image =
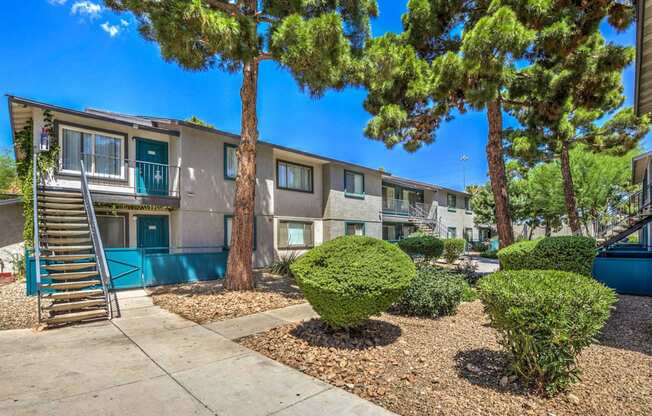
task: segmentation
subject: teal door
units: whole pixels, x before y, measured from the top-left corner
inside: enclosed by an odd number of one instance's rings
[[[138,194],[143,195],[160,195],[165,196],[169,195],[169,177],[168,154],[168,143],[146,139],[136,138],[136,189]]]
[[[168,216],[153,216],[146,215],[142,216],[138,216],[137,223],[137,247],[147,249],[144,254],[163,253],[167,253],[169,245],[169,231]]]

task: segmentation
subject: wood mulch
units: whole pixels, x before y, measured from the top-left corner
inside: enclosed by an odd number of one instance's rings
[[[252,291],[240,292],[225,291],[223,287],[223,280],[216,280],[191,284],[163,286],[151,289],[149,291],[155,304],[169,311],[180,315],[185,318],[201,324],[209,322],[235,318],[305,302],[301,293],[293,278],[280,276],[256,270],[255,275],[256,290]]]
[[[318,320],[281,327],[262,334],[242,339],[242,344],[272,358],[360,396],[401,415],[633,415],[652,415],[652,298],[620,296],[620,300],[598,343],[586,348],[581,355],[582,381],[572,387],[571,392],[552,398],[541,397],[519,384],[518,380],[506,377],[506,357],[497,343],[496,332],[490,328],[479,301],[462,304],[455,316],[436,319],[416,318],[386,314],[371,320],[360,330],[332,333]]]

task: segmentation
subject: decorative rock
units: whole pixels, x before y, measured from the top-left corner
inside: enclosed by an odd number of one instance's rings
[[[568,393],[566,397],[569,402],[575,405],[578,405],[580,402],[580,398],[575,395],[571,393]]]

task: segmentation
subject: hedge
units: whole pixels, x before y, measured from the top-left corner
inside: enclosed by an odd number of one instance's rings
[[[454,263],[464,252],[466,245],[466,240],[462,239],[457,239],[453,238],[444,240],[444,250],[443,255],[445,260],[449,263]]]
[[[444,243],[436,237],[424,234],[413,234],[399,241],[398,246],[407,254],[414,259],[420,257],[427,261],[438,258],[442,255],[444,248]]]
[[[314,309],[328,325],[334,328],[348,328],[357,326],[373,315],[377,315],[385,311],[400,298],[403,293],[409,286],[416,273],[415,265],[410,258],[395,245],[385,241],[365,236],[344,236],[329,241],[305,253],[291,265],[291,269],[304,295]]]
[[[594,239],[588,237],[574,236],[562,236],[560,237],[548,237],[536,240],[519,242],[502,249],[498,253],[501,270],[519,270],[528,269],[568,271],[590,276],[594,259],[596,254],[596,244]]]
[[[398,309],[404,314],[420,316],[432,316],[453,315],[462,301],[467,297],[472,297],[471,289],[464,276],[444,269],[427,266],[417,268],[417,274],[397,305]]]
[[[566,389],[579,378],[580,371],[576,359],[582,349],[591,344],[608,319],[611,309],[617,298],[613,291],[589,277],[574,273],[550,270],[521,270],[495,273],[480,279],[477,285],[479,296],[485,306],[485,311],[490,319],[490,325],[500,333],[500,342],[510,356],[510,371],[526,383],[532,384],[541,392],[553,394]]]

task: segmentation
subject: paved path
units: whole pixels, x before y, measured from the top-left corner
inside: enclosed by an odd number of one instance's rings
[[[119,294],[123,317],[113,320],[40,332],[29,330],[0,331],[0,415],[94,415],[138,416],[233,415],[254,416],[259,415],[300,416],[321,415],[389,416],[393,414],[362,399],[272,360],[231,341],[236,338],[314,316],[308,305],[297,305],[248,317],[201,326],[153,305],[143,291],[130,291]]]

